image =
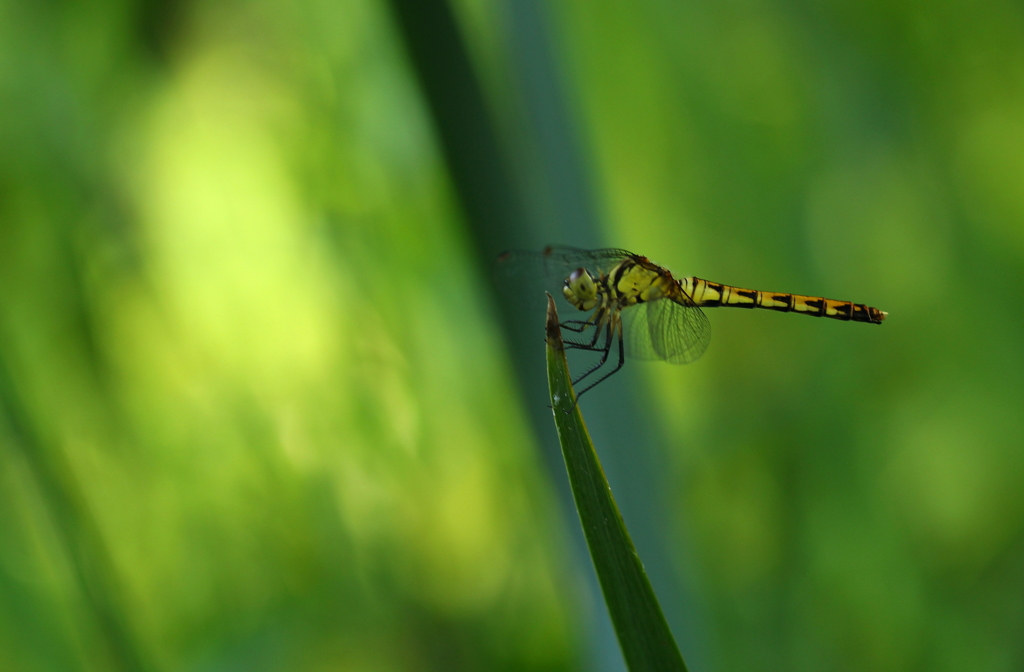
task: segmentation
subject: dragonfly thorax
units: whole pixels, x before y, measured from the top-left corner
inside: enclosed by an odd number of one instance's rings
[[[564,280],[563,293],[569,303],[581,311],[589,311],[596,307],[599,302],[598,295],[598,286],[591,274],[585,268],[578,268]]]
[[[676,288],[676,282],[668,271],[648,263],[644,264],[633,262],[624,262],[610,272],[610,283],[614,288],[614,294],[621,306],[625,307],[644,302],[655,301],[671,295]]]

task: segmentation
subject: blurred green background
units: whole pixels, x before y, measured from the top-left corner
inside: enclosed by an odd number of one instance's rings
[[[759,289],[848,298],[890,311],[882,327],[750,311],[709,310],[715,333],[708,355],[689,367],[634,363],[582,402],[617,497],[692,670],[1018,670],[1024,668],[1024,7],[1004,0],[949,2],[574,0],[298,0],[291,2],[212,0],[0,0],[0,670],[399,670],[622,670],[570,504],[543,390],[541,327],[498,301],[487,268],[501,248],[559,244],[624,246],[684,274]]]

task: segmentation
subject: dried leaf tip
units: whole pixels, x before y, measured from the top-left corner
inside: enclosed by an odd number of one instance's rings
[[[555,301],[551,295],[547,294],[548,301],[546,323],[546,338],[548,345],[558,350],[564,349]]]

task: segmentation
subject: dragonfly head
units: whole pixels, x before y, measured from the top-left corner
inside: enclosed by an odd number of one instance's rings
[[[590,311],[598,305],[598,291],[597,284],[587,270],[583,268],[578,268],[569,275],[564,282],[563,293],[568,302],[581,311]]]

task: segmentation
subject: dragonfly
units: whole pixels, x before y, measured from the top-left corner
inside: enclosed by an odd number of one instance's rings
[[[560,293],[572,307],[591,314],[584,319],[572,319],[561,322],[559,327],[580,336],[563,340],[566,348],[601,353],[598,361],[572,381],[575,387],[608,365],[613,346],[617,344],[617,363],[577,394],[577,399],[621,369],[626,359],[666,361],[673,364],[689,364],[701,357],[709,346],[711,331],[710,323],[702,308],[721,307],[758,308],[847,321],[881,324],[887,316],[886,312],[864,304],[804,295],[746,289],[693,277],[675,278],[669,270],[638,254],[615,248],[588,250],[562,246],[549,246],[541,252],[512,251],[501,254],[496,263],[500,283],[509,282],[513,288],[519,280],[538,278],[553,290],[559,284]]]

